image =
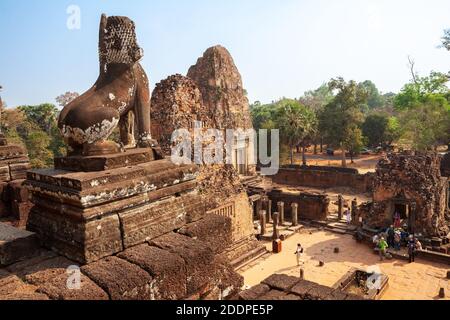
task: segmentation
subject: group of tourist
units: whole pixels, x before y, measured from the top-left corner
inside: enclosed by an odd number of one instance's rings
[[[401,250],[402,244],[406,244],[406,247],[408,251],[409,261],[411,263],[415,261],[416,250],[423,250],[422,245],[420,241],[413,235],[406,232],[405,229],[399,227],[394,224],[389,227],[385,232],[375,235],[372,239],[376,249],[379,253],[381,262],[387,257],[387,251],[390,247],[397,251]]]

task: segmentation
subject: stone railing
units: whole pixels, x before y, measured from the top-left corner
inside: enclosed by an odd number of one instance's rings
[[[234,202],[232,203],[226,204],[222,206],[215,209],[211,210],[206,213],[211,214],[212,214],[230,218],[235,218],[236,216],[235,204]]]

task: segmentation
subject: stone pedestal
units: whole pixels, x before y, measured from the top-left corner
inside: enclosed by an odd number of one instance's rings
[[[67,257],[83,264],[93,262],[105,257],[115,254],[133,246],[144,243],[180,228],[186,224],[201,219],[206,212],[206,208],[196,190],[196,166],[177,166],[167,159],[149,162],[144,162],[149,150],[140,150],[142,157],[127,157],[122,154],[117,156],[122,159],[127,159],[121,168],[114,162],[114,169],[94,172],[76,172],[64,170],[33,170],[28,172],[27,185],[32,192],[34,205],[31,212],[28,226],[29,230],[36,232],[45,246]],[[59,163],[71,163],[71,159],[55,161]],[[95,163],[100,160],[89,158]],[[79,164],[83,164],[83,158]]]

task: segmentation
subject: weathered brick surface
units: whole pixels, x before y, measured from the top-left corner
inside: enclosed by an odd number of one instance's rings
[[[126,250],[118,255],[118,257],[137,265],[149,273],[153,278],[152,293],[152,297],[158,300],[177,300],[185,297],[187,292],[187,278],[185,261],[178,255],[162,249],[145,244],[143,244]]]
[[[232,244],[232,231],[231,218],[214,215],[207,215],[205,218],[194,223],[185,226],[178,231],[181,234],[197,239],[206,243],[213,251],[216,254],[222,253],[226,248]]]
[[[364,298],[357,295],[345,293],[341,290],[320,285],[309,281],[294,277],[285,275],[279,275],[275,274],[266,279],[260,284],[242,292],[238,296],[238,300],[363,300]]]
[[[197,219],[201,212],[205,212],[200,198],[194,193],[183,195],[179,197],[172,197],[164,200],[151,203],[141,207],[125,211],[119,214],[123,230],[123,236],[124,244],[126,248],[148,241],[180,228],[194,217]]]
[[[68,219],[61,215],[48,212],[37,211],[33,209],[29,219],[28,226],[29,230],[35,231],[39,236],[46,247],[51,248],[71,259],[75,260],[81,263],[86,263],[99,260],[104,257],[114,254],[123,250],[120,229],[119,219],[117,215],[102,218],[85,223],[81,223]]]
[[[262,284],[268,285],[270,287],[279,290],[284,291],[288,291],[294,287],[299,281],[299,278],[282,274],[274,274],[262,282]]]
[[[239,294],[239,299],[242,300],[258,300],[260,296],[262,296],[268,292],[270,291],[270,287],[267,285],[263,284],[259,284],[247,290],[243,291]]]
[[[61,275],[66,273],[68,267],[77,264],[63,257],[56,257],[54,258],[48,259],[36,264],[30,265],[21,270],[18,275],[24,279],[29,283],[37,286],[42,285],[55,278]]]
[[[203,287],[212,282],[213,282],[215,270],[214,265],[214,253],[205,243],[176,233],[171,233],[150,241],[151,244],[160,248],[176,254],[183,258],[186,264],[187,278],[188,278],[187,287],[187,294],[191,295],[199,291]]]
[[[136,265],[116,257],[108,257],[97,262],[85,266],[80,270],[85,274],[99,286],[108,293],[109,297],[113,300],[150,300],[152,296],[151,288],[152,284],[152,277],[145,271]]]
[[[38,289],[37,292],[46,294],[50,299],[55,300],[109,300],[108,294],[86,276],[82,274],[80,280],[81,280],[80,289],[69,289],[67,283],[69,279],[70,274],[65,273],[49,279],[44,283],[41,284]]]

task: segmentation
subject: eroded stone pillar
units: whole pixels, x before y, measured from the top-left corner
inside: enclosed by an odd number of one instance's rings
[[[280,215],[280,222],[279,220],[280,226],[283,226],[285,222],[284,207],[284,202],[281,201],[277,203],[279,215]]]
[[[352,202],[351,206],[351,210],[352,222],[355,223],[356,223],[357,209],[358,205],[356,197]]]
[[[277,212],[276,211],[273,215],[273,234],[272,239],[274,240],[278,240],[280,235],[279,234],[278,226],[279,220],[279,213]]]
[[[266,231],[266,212],[265,210],[261,210],[259,214],[260,220],[261,230],[260,235],[263,236],[265,235]]]
[[[262,205],[262,199],[258,199],[256,202],[256,214],[255,216],[259,218],[260,213],[263,208]]]
[[[297,226],[298,224],[298,205],[297,203],[293,203],[291,204],[292,212],[292,226]]]
[[[267,215],[267,222],[270,223],[272,222],[272,200],[268,198],[267,199],[266,203],[267,205],[266,211]]]
[[[338,219],[339,221],[342,220],[343,216],[343,206],[344,204],[343,197],[344,196],[340,195],[338,197]]]

